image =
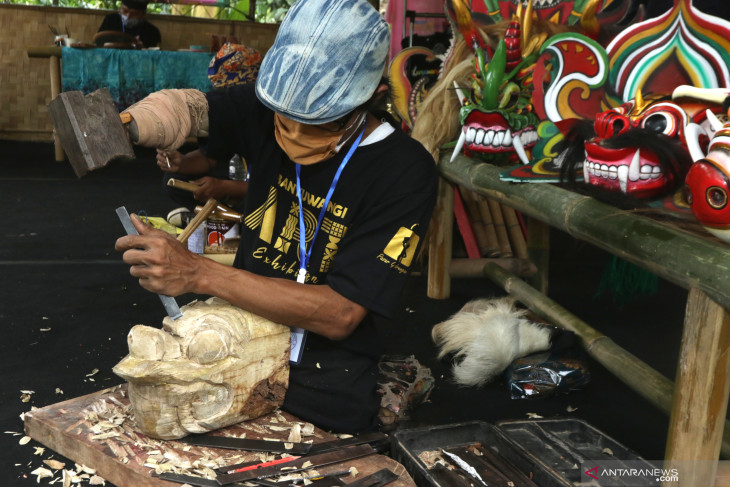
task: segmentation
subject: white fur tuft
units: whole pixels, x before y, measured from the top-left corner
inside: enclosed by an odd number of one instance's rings
[[[454,354],[455,363],[453,367],[454,378],[458,384],[466,386],[480,386],[490,381],[504,370],[515,359],[539,351],[548,349],[550,345],[550,330],[525,318],[526,310],[516,309],[512,298],[501,298],[497,299],[479,299],[466,303],[461,310],[445,321],[434,326],[432,330],[432,340],[440,348],[438,359],[448,354]]]

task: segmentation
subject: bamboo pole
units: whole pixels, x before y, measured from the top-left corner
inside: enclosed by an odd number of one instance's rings
[[[538,269],[532,262],[527,259],[505,258],[481,258],[477,259],[467,258],[452,258],[449,270],[449,275],[453,278],[484,278],[483,267],[490,262],[494,263],[508,271],[517,275],[526,277],[531,276],[537,273]]]
[[[564,308],[523,281],[494,263],[487,263],[483,269],[484,275],[496,283],[538,315],[555,325],[573,332],[580,338],[587,353],[611,372],[621,381],[665,413],[671,414],[673,405],[674,384],[664,376],[618,345],[605,335],[594,329]],[[730,457],[730,423],[725,419],[721,451],[724,457]]]
[[[499,248],[499,243],[487,199],[471,190],[471,193],[476,200],[480,214],[485,225],[485,229],[488,241],[487,253],[483,254],[487,257],[498,257],[500,253]]]
[[[453,186],[446,180],[439,178],[437,201],[429,230],[429,243],[427,289],[427,296],[433,299],[447,299],[450,294],[450,279],[449,270],[452,254],[454,191]]]
[[[522,259],[527,258],[527,247],[524,235],[515,210],[505,205],[501,205],[502,214],[507,232],[509,236],[510,243],[516,257]]]
[[[686,289],[697,287],[703,291],[712,299],[726,308],[730,308],[730,247],[725,244],[699,237],[673,227],[630,212],[622,211],[612,206],[599,202],[590,197],[568,191],[551,184],[516,184],[499,181],[500,168],[481,162],[477,163],[460,154],[451,164],[448,155],[442,158],[439,165],[440,172],[446,179],[501,202],[531,217],[535,218],[648,270],[661,277]]]
[[[501,209],[500,203],[488,197],[487,201],[493,220],[499,244],[500,254],[501,257],[511,257],[513,254]]]
[[[685,317],[672,414],[674,421],[670,422],[665,458],[670,464],[675,461],[689,466],[681,470],[680,486],[712,485],[716,475],[717,462],[705,460],[718,458],[723,434],[723,423],[726,417],[730,387],[730,317],[725,310],[699,290],[692,289],[689,294]]]

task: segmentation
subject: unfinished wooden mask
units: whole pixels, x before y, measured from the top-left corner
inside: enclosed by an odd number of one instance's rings
[[[233,306],[218,298],[212,298],[204,302],[196,301],[182,307],[183,316],[175,320],[164,318],[162,329],[141,325],[133,326],[128,335],[129,354],[114,367],[113,371],[128,382],[128,392],[137,425],[143,433],[155,438],[166,439],[179,439],[191,433],[204,433],[263,415],[282,405],[288,384],[289,364],[290,329]]]

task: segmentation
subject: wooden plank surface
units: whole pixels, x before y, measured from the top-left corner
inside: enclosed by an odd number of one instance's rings
[[[149,438],[137,430],[132,419],[130,405],[126,395],[126,384],[41,408],[25,414],[25,433],[49,448],[79,464],[95,469],[99,476],[119,487],[171,487],[179,484],[152,477],[157,462],[158,470],[170,468],[173,472],[196,475],[192,469],[200,471],[243,462],[274,459],[271,454],[192,446],[178,441],[165,441]],[[214,434],[255,439],[287,439],[290,427],[297,423],[305,424],[291,415],[278,411],[268,415],[219,430]],[[391,458],[381,455],[373,455],[318,469],[321,474],[356,467],[358,476],[342,479],[348,483],[386,467],[400,477],[390,485],[394,487],[415,487],[414,483],[403,466]],[[302,441],[322,442],[332,440],[335,436],[315,427],[311,436],[303,436]]]

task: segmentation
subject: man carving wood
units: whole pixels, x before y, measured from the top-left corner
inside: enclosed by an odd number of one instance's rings
[[[437,175],[433,159],[421,145],[393,127],[372,109],[381,95],[389,38],[387,23],[367,0],[299,0],[290,10],[262,64],[256,84],[235,86],[206,93],[208,136],[201,141],[201,153],[217,160],[228,160],[236,152],[248,161],[250,178],[239,247],[233,269],[191,253],[171,236],[149,228],[133,217],[139,235],[121,237],[116,244],[131,272],[147,290],[171,296],[189,293],[217,296],[236,306],[292,329],[292,352],[288,387],[282,409],[319,427],[341,433],[361,433],[378,427],[377,365],[382,352],[373,321],[374,313],[391,318],[400,307],[400,295],[428,225],[435,202]]]

